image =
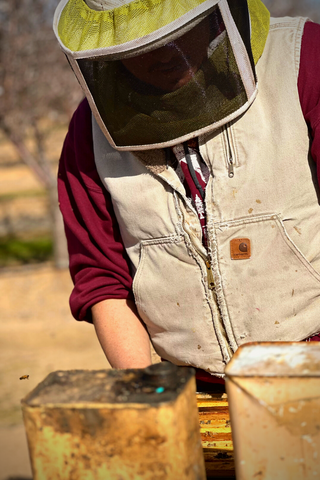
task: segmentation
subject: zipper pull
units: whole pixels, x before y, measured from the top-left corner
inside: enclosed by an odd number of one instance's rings
[[[226,136],[227,142],[228,152],[227,156],[228,166],[228,174],[229,178],[233,178],[234,176],[234,162],[233,162],[231,146],[230,141],[228,130],[228,126],[226,126],[225,129]]]
[[[215,285],[214,278],[213,276],[210,262],[207,260],[206,259],[207,275],[208,285],[210,290],[214,290],[215,289]]]
[[[228,174],[229,178],[233,178],[234,176],[234,171],[233,160],[231,156],[228,160]]]

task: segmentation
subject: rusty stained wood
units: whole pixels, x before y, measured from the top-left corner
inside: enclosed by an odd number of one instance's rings
[[[206,475],[199,431],[198,411],[195,394],[195,382],[193,370],[172,366],[173,372],[165,372],[161,375],[153,371],[149,374],[142,370],[120,371],[82,371],[56,372],[51,374],[32,392],[22,402],[24,418],[28,441],[34,480],[174,480],[205,480]],[[157,393],[160,386],[161,394]]]
[[[226,386],[230,403],[230,411],[233,422],[233,438],[237,454],[235,464],[238,480],[256,479],[263,480],[309,480],[320,477],[320,342],[253,342],[241,345],[226,368]]]

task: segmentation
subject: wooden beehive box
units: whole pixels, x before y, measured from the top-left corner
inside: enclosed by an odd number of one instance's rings
[[[28,442],[34,480],[205,480],[206,475],[199,430],[197,403],[196,404],[194,370],[190,368],[180,368],[167,361],[144,369],[85,371],[78,370],[53,372],[21,401]]]
[[[233,449],[228,403],[227,395],[224,391],[224,388],[217,388],[216,391],[208,393],[197,393],[197,401],[199,413],[200,430],[204,456],[207,478],[218,479],[226,478],[235,479],[235,473]]]
[[[258,479],[285,480],[311,480],[320,479],[320,342],[256,342],[246,344],[240,347],[226,368],[226,386],[230,403],[230,413],[232,421],[234,443],[236,452],[235,465],[238,480]]]

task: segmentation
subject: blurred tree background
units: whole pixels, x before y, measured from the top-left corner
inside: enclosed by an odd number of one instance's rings
[[[0,193],[0,234],[0,266],[52,259],[57,268],[65,268],[68,264],[66,246],[61,216],[58,206],[56,186],[57,163],[67,125],[73,111],[82,97],[82,93],[54,36],[52,29],[52,16],[58,1],[38,0],[0,0],[0,164],[2,183],[8,180],[2,187]],[[30,171],[34,179],[30,181]]]
[[[52,260],[57,268],[65,268],[68,264],[63,228],[56,195],[56,176],[58,160],[66,130],[73,111],[82,97],[82,93],[65,58],[60,49],[52,31],[52,17],[59,0],[0,0],[0,201],[0,267],[33,262]],[[273,16],[292,15],[304,15],[320,23],[320,0],[264,0]]]
[[[264,3],[270,11],[272,16],[278,17],[281,16],[302,16],[307,17],[313,21],[319,23],[320,21],[320,0],[263,0]]]

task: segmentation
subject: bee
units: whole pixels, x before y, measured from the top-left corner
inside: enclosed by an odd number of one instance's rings
[[[20,380],[27,379],[29,379],[29,375],[24,375],[20,377]]]

